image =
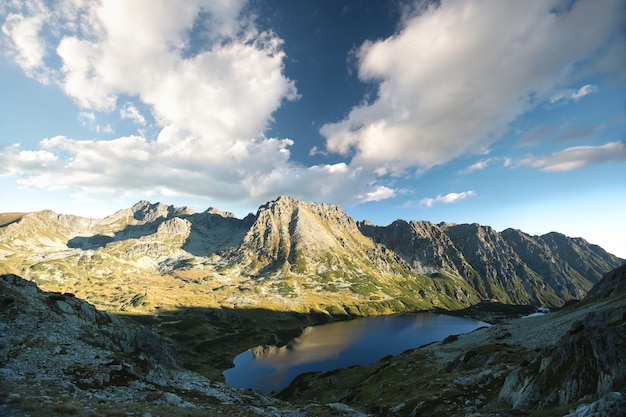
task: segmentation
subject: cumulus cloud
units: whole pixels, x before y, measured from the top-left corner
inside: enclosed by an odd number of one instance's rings
[[[396,194],[396,190],[390,188],[385,186],[379,186],[373,191],[366,193],[365,195],[359,196],[361,201],[362,202],[375,201],[379,201],[394,197]]]
[[[0,166],[0,174],[9,175],[14,175],[19,174],[24,171],[33,171],[43,169],[53,169],[58,167],[58,157],[53,153],[43,150],[38,150],[34,151],[28,150],[20,150],[18,145],[15,145],[1,149],[3,162]]]
[[[105,141],[81,140],[60,136],[42,140],[38,151],[23,150],[19,146],[0,149],[4,175],[16,175],[23,186],[34,188],[66,188],[83,197],[117,195],[121,191],[133,193],[200,196],[210,199],[244,201],[273,198],[281,194],[349,202],[371,201],[393,195],[392,190],[379,184],[366,172],[353,171],[345,163],[307,167],[290,160],[291,139],[266,137],[264,132],[272,121],[272,114],[284,101],[299,99],[295,82],[284,75],[283,40],[271,31],[258,31],[252,18],[243,14],[244,1],[193,0],[182,3],[160,0],[89,2],[64,1],[42,4],[36,0],[25,2],[9,14],[2,27],[13,57],[26,72],[52,73],[59,87],[81,107],[80,122],[98,132],[111,132],[110,125],[100,127],[97,123],[99,113],[113,113],[158,133],[155,137],[127,136]],[[152,127],[138,108],[146,109],[157,123]]]
[[[9,50],[11,51],[16,62],[26,72],[33,75],[36,69],[42,65],[45,52],[45,48],[39,40],[39,32],[44,22],[45,15],[39,15],[28,17],[18,14],[13,13],[8,15],[2,26],[2,32],[6,37],[10,46]]]
[[[575,100],[592,92],[593,86],[569,83],[571,70],[601,46],[620,15],[620,0],[608,0],[599,8],[593,1],[581,0],[565,11],[560,11],[561,0],[482,2],[447,0],[405,15],[400,32],[385,40],[365,42],[356,52],[359,79],[377,85],[377,96],[354,107],[344,120],[322,126],[327,148],[312,147],[309,155],[343,154],[344,162],[308,166],[292,161],[290,150],[297,139],[265,137],[276,110],[287,101],[299,99],[296,82],[285,75],[283,40],[273,31],[261,31],[245,12],[245,0],[222,1],[114,0],[104,2],[23,0],[2,4],[2,48],[26,73],[40,81],[56,83],[79,106],[79,121],[111,138],[112,124],[98,125],[102,113],[134,121],[145,132],[155,132],[154,136],[124,136],[105,141],[83,140],[62,136],[41,140],[38,149],[0,148],[0,174],[18,176],[23,186],[43,188],[59,187],[74,190],[75,195],[117,195],[120,191],[198,196],[210,199],[257,202],[280,194],[350,203],[382,200],[399,194],[381,177],[403,173],[409,166],[419,172],[466,152],[483,152],[506,129],[509,122],[528,109],[568,91],[560,100]],[[604,67],[618,68],[605,53]],[[443,203],[451,194],[431,200]],[[469,172],[481,169],[480,163],[468,168]],[[618,51],[612,45],[604,51]]]
[[[325,137],[328,150],[351,157],[353,165],[374,169],[379,175],[399,174],[409,167],[417,166],[426,168],[443,163],[466,152],[481,152],[500,137],[514,119],[535,106],[554,97],[556,86],[567,85],[576,66],[604,45],[621,23],[624,10],[623,2],[616,0],[606,1],[601,8],[592,0],[583,0],[573,3],[569,9],[559,0],[478,2],[466,0],[442,0],[406,16],[401,31],[387,39],[365,42],[357,51],[359,79],[379,85],[376,98],[353,107],[346,119],[322,126],[320,133]],[[593,92],[595,86],[587,85],[578,90],[567,92],[572,100]]]
[[[582,146],[572,147],[540,157],[528,157],[519,161],[518,165],[523,166],[530,166],[541,169],[542,171],[553,172],[568,171],[585,167],[586,166],[610,162],[619,162],[626,161],[626,142],[611,142],[604,145],[598,146]]]
[[[426,207],[431,207],[438,203],[442,203],[449,204],[457,202],[476,195],[474,191],[470,190],[465,192],[457,193],[451,193],[444,195],[439,195],[433,198],[425,198],[421,200],[419,204]]]

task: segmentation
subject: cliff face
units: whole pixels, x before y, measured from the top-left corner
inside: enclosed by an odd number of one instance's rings
[[[493,298],[506,303],[558,306],[571,299],[581,299],[604,273],[621,265],[624,261],[579,238],[572,238],[556,233],[539,236],[531,236],[518,230],[508,229],[500,233],[487,226],[472,224],[454,225],[412,221],[397,221],[384,228],[363,223],[359,224],[361,232],[394,251],[417,268],[427,271],[448,271],[465,279],[482,298]]]
[[[355,221],[338,206],[305,202],[282,196],[243,219],[212,208],[200,214],[192,210],[143,201],[103,219],[92,219],[57,214],[50,211],[2,216],[8,220],[0,228],[0,273],[14,273],[56,290],[74,292],[85,297],[96,282],[106,288],[93,300],[105,308],[126,308],[137,293],[143,293],[149,282],[153,289],[152,304],[175,306],[177,302],[167,289],[180,287],[177,291],[196,305],[244,305],[286,309],[334,311],[343,314],[350,310],[356,314],[386,313],[437,307],[449,309],[462,308],[486,299],[495,299],[503,303],[560,306],[568,300],[582,298],[603,273],[622,264],[622,260],[583,240],[554,233],[535,237],[510,228],[500,233],[487,226],[472,224],[458,225],[399,220],[385,227]],[[199,284],[205,291],[196,291]]]

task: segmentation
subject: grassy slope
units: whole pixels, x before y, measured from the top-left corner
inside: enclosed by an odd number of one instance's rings
[[[0,213],[0,227],[3,227],[16,222],[23,218],[26,213],[18,212],[11,212],[7,213]]]

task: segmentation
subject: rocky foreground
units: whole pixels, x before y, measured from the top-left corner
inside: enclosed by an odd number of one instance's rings
[[[254,391],[236,390],[178,366],[176,351],[172,345],[144,326],[133,325],[122,321],[69,294],[42,292],[34,283],[13,275],[0,275],[0,416],[54,416],[77,415],[104,416],[197,416],[220,415],[256,416],[361,415],[349,407],[341,404],[294,406]]]
[[[584,300],[543,316],[511,319],[392,357],[369,366],[301,376],[288,388],[274,397],[251,390],[237,390],[180,367],[174,347],[148,328],[127,323],[97,309],[72,295],[40,291],[35,284],[10,274],[0,276],[0,416],[44,416],[81,415],[104,416],[204,416],[208,415],[271,416],[440,416],[535,416],[546,415],[578,417],[626,415],[626,356],[622,354],[626,341],[626,270],[625,266],[606,275]]]

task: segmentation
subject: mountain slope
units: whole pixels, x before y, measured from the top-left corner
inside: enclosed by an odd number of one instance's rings
[[[552,233],[542,236],[531,236],[517,230],[509,229],[499,233],[488,226],[473,224],[452,225],[443,223],[438,225],[422,221],[407,222],[399,220],[386,227],[374,226],[367,223],[358,224],[362,233],[396,252],[415,267],[427,271],[446,271],[460,276],[472,285],[481,298],[493,298],[506,303],[558,306],[569,300],[582,298],[602,274],[622,264],[622,260],[579,238],[569,238],[557,233]]]
[[[0,415],[40,417],[76,415],[111,416],[151,415],[180,416],[232,415],[245,416],[271,415],[276,416],[338,415],[355,416],[360,414],[345,406],[346,413],[335,413],[332,407],[322,406],[299,409],[256,392],[245,392],[211,380],[179,366],[176,352],[171,344],[144,326],[132,325],[97,309],[70,294],[43,292],[33,283],[14,275],[0,275],[0,373]]]
[[[569,305],[561,310],[538,316],[511,319],[461,335],[448,337],[443,341],[405,352],[368,366],[301,375],[278,396],[282,399],[302,404],[314,400],[322,402],[338,401],[376,415],[403,416],[456,416],[479,415],[502,416],[523,415],[585,417],[597,416],[620,417],[626,414],[626,359],[622,352],[626,339],[626,265],[605,275],[584,300]]]
[[[452,309],[464,308],[483,299],[496,299],[504,303],[561,306],[566,300],[582,298],[603,273],[620,265],[624,261],[585,241],[554,233],[538,237],[510,229],[499,233],[487,226],[438,224],[415,221],[398,221],[384,227],[354,221],[338,206],[305,202],[282,196],[242,219],[213,208],[198,214],[189,209],[142,201],[103,219],[91,219],[45,211],[25,214],[7,214],[0,230],[0,272],[19,274],[51,290],[73,292],[107,310],[150,311],[195,306],[255,307],[306,312],[317,311],[342,315],[366,315],[437,308]]]

